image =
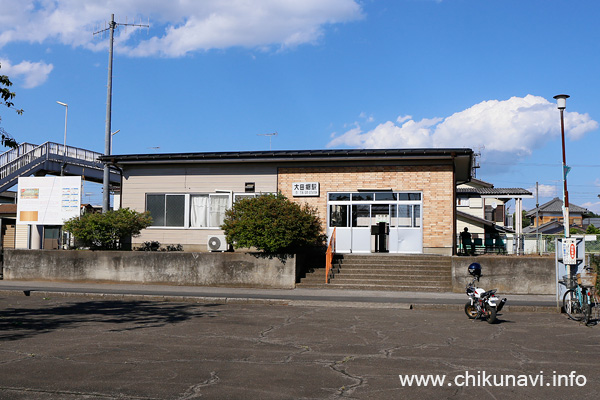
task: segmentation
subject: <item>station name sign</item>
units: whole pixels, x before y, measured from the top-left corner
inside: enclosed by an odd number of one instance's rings
[[[293,197],[302,197],[319,196],[319,182],[293,182],[292,185],[292,193]]]

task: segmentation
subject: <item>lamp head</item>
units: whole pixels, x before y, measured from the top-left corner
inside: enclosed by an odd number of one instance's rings
[[[63,106],[68,107],[68,104],[64,103],[65,102],[56,101],[56,103]]]
[[[566,107],[566,99],[570,97],[569,95],[564,94],[560,94],[553,97],[557,100],[557,108],[560,110],[564,110]]]

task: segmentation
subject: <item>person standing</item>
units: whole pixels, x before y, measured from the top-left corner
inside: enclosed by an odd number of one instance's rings
[[[470,232],[468,232],[468,228],[466,226],[463,231],[460,235],[463,251],[465,254],[469,254],[473,255],[474,253],[474,247],[472,242],[472,238]],[[468,246],[470,247],[470,251],[468,250]]]

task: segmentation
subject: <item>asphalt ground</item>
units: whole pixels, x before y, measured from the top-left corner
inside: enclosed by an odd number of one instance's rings
[[[600,394],[600,326],[583,326],[557,313],[502,312],[496,325],[480,320],[468,320],[462,310],[441,310],[352,307],[250,304],[227,304],[161,301],[130,297],[119,299],[46,292],[30,295],[6,290],[0,292],[0,399],[305,399],[524,399],[597,398]],[[422,376],[433,374],[445,380],[441,385],[401,382],[400,377]]]
[[[59,296],[81,295],[93,298],[136,299],[227,304],[272,304],[300,306],[322,306],[384,308],[419,309],[462,309],[468,298],[465,293],[431,292],[415,292],[348,290],[314,289],[301,288],[291,289],[267,289],[183,286],[65,282],[43,281],[8,281],[0,280],[0,293],[4,292],[17,294],[25,292],[30,295],[44,296],[48,295]],[[517,312],[558,312],[555,295],[505,295],[498,293],[499,297],[508,297],[506,311]]]

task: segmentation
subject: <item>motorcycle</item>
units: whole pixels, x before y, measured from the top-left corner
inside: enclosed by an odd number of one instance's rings
[[[473,280],[466,285],[466,293],[469,297],[469,301],[465,305],[464,309],[466,314],[469,319],[474,319],[485,318],[486,321],[491,324],[495,323],[497,318],[497,313],[500,312],[507,300],[506,298],[501,299],[496,296],[497,289],[494,289],[487,291],[474,285],[476,280],[478,283],[481,276],[481,267],[479,263],[472,263],[468,268],[469,274],[473,276]]]

